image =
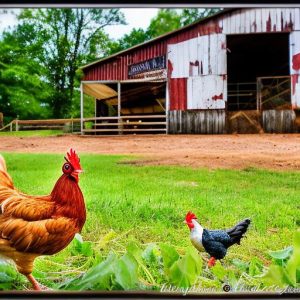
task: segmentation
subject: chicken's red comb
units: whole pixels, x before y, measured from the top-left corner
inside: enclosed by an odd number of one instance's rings
[[[75,152],[76,151],[71,148],[69,152],[67,153],[67,157],[64,158],[71,164],[75,171],[76,170],[82,170],[80,164],[80,160],[78,156]]]
[[[190,223],[193,219],[197,219],[196,215],[190,211],[187,213],[185,220],[186,218],[186,222]]]

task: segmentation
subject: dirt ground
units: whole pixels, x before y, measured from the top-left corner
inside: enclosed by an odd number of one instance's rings
[[[277,170],[300,170],[300,134],[241,134],[239,135],[148,135],[106,136],[94,136],[90,137],[82,136],[34,137],[27,138],[15,137],[0,137],[0,151],[11,152],[50,153],[64,153],[72,146],[78,153],[119,154],[135,155],[140,157],[132,163],[140,164],[179,165],[195,167],[221,168],[240,169],[250,167],[254,167]]]

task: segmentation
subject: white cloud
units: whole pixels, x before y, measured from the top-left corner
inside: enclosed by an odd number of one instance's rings
[[[130,33],[133,28],[140,28],[145,29],[149,26],[150,22],[151,19],[156,16],[158,12],[158,8],[123,8],[125,9],[120,9],[124,14],[128,25],[117,25],[109,26],[105,29],[106,33],[108,33],[110,37],[114,39],[118,39],[125,35],[126,34]]]

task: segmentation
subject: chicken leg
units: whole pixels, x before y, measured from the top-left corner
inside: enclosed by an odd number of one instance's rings
[[[209,268],[215,266],[216,262],[216,261],[215,257],[211,257],[208,262],[208,266]]]
[[[42,291],[40,290],[42,290],[38,282],[33,276],[32,274],[28,274],[30,275],[26,275],[27,279],[30,281],[33,286],[34,290]]]

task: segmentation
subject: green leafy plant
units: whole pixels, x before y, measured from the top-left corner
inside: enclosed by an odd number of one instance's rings
[[[263,281],[268,285],[276,285],[280,287],[290,286],[293,287],[300,287],[300,231],[297,231],[294,235],[293,247],[289,247],[279,251],[274,251],[270,252],[270,255],[273,259],[273,264],[269,268],[267,272],[262,277]]]

